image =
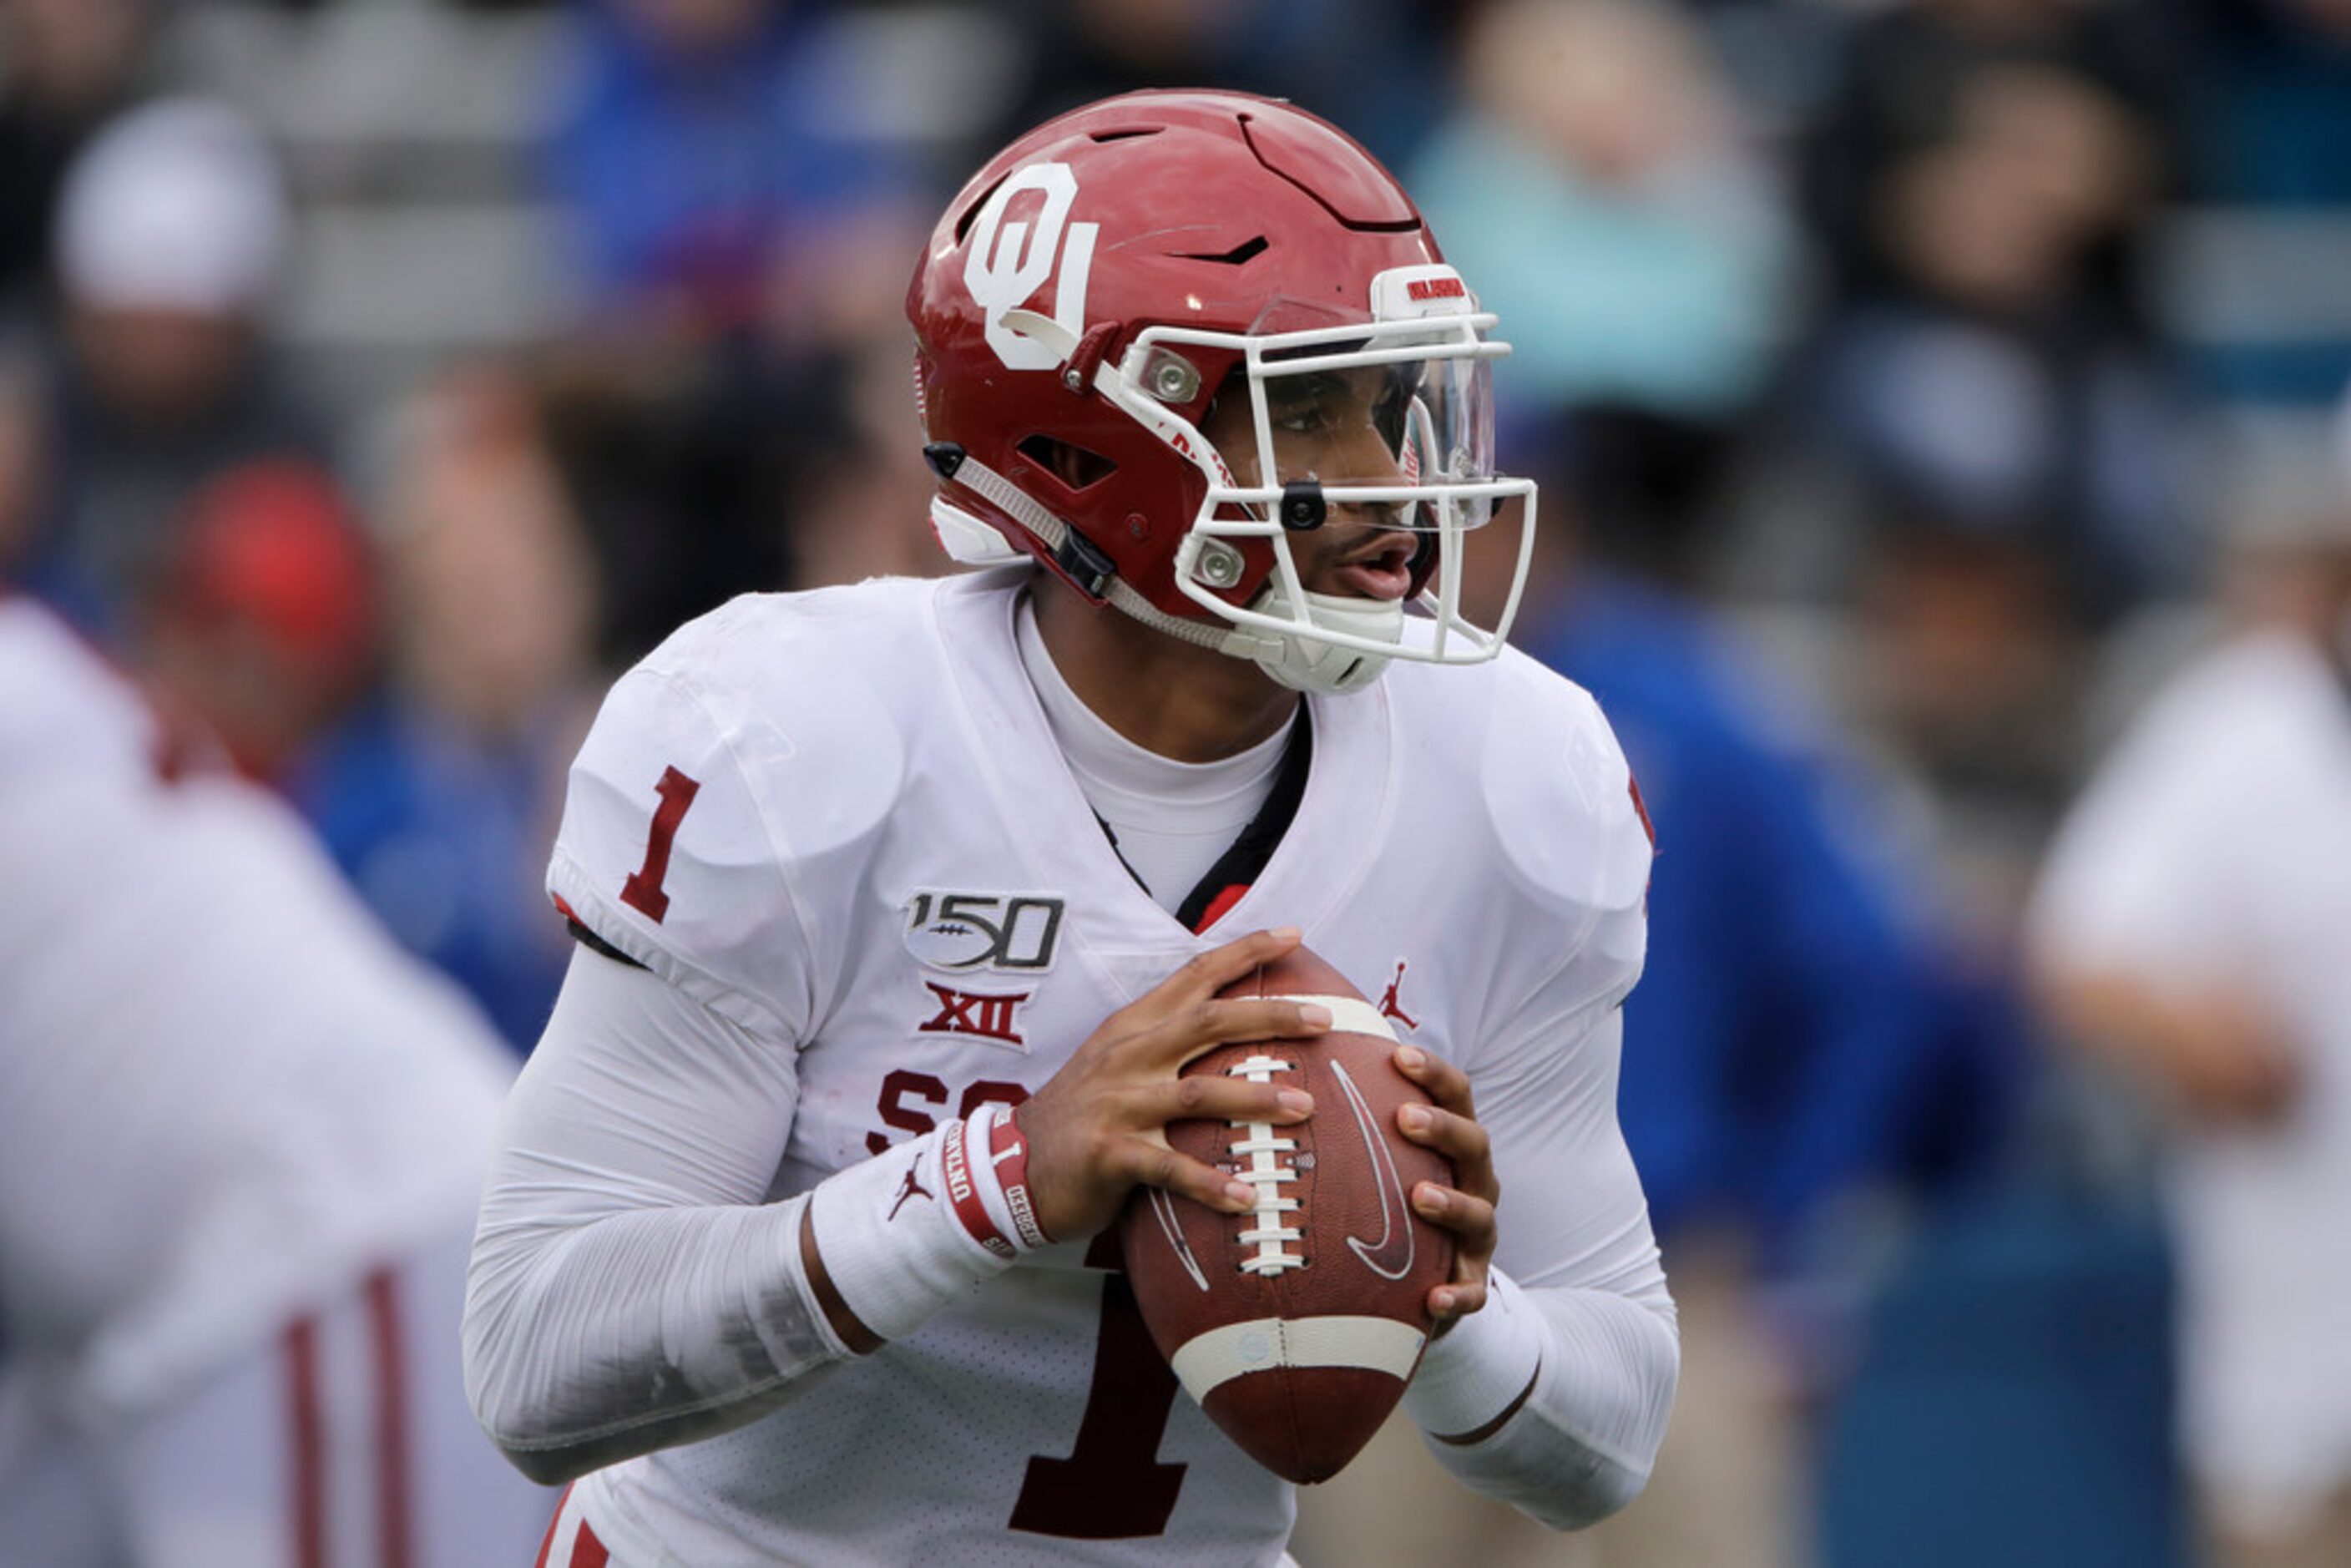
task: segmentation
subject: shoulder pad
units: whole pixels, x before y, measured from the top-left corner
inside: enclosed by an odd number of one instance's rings
[[[745,596],[681,629],[614,685],[572,768],[547,887],[561,907],[597,936],[739,1021],[801,1033],[817,1015],[829,970],[825,946],[839,925],[810,902],[812,889],[843,884],[843,865],[860,857],[892,811],[905,769],[889,668],[927,656],[909,594],[862,592]]]
[[[1646,896],[1656,844],[1630,767],[1607,721],[1588,692],[1520,654],[1506,651],[1496,670],[1494,705],[1483,738],[1479,782],[1493,831],[1505,849],[1501,861],[1534,898],[1557,906],[1597,912],[1635,909]]]

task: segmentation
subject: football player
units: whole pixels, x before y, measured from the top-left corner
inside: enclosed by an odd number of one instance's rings
[[[288,808],[235,777],[187,766],[135,693],[48,613],[0,590],[0,1562],[58,1568],[450,1568],[520,1556],[542,1533],[557,1500],[500,1464],[471,1418],[460,1376],[458,1330],[473,1213],[511,1057],[454,987],[412,962],[373,925]]]
[[[1175,90],[1097,102],[1026,134],[978,172],[941,218],[908,295],[937,534],[979,574],[740,600],[682,630],[617,685],[575,766],[549,886],[581,944],[544,1038],[509,1103],[477,1239],[467,1319],[470,1387],[485,1427],[530,1475],[577,1481],[558,1521],[549,1563],[1278,1562],[1290,1525],[1290,1494],[1176,1394],[1102,1234],[1138,1183],[1238,1213],[1254,1193],[1168,1147],[1162,1129],[1183,1116],[1293,1123],[1315,1113],[1294,1091],[1177,1074],[1216,1043],[1316,1034],[1330,1016],[1290,1000],[1217,1000],[1219,988],[1305,940],[1380,1004],[1400,1036],[1397,1063],[1436,1103],[1399,1130],[1450,1157],[1457,1179],[1411,1195],[1458,1250],[1405,1408],[1454,1474],[1560,1528],[1600,1518],[1639,1490],[1660,1437],[1678,1363],[1671,1305],[1614,1110],[1621,1003],[1641,967],[1650,842],[1621,753],[1591,700],[1462,615],[1459,563],[1482,540],[1524,563],[1533,486],[1492,473],[1488,369],[1503,346],[1393,178],[1343,132],[1282,102]]]

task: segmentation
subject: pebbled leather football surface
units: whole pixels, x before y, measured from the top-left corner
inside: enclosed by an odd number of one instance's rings
[[[1332,1477],[1370,1440],[1397,1403],[1426,1344],[1427,1292],[1451,1275],[1452,1237],[1414,1214],[1407,1195],[1420,1180],[1452,1181],[1448,1161],[1405,1138],[1395,1124],[1398,1108],[1427,1098],[1394,1067],[1390,1026],[1333,967],[1301,946],[1221,994],[1316,998],[1338,1014],[1332,1030],[1318,1039],[1227,1045],[1202,1056],[1184,1071],[1233,1074],[1306,1089],[1317,1107],[1307,1122],[1284,1128],[1195,1120],[1169,1125],[1172,1145],[1256,1184],[1262,1201],[1254,1214],[1228,1216],[1154,1188],[1137,1188],[1119,1221],[1126,1270],[1146,1325],[1188,1391],[1232,1440],[1271,1470],[1299,1483]]]

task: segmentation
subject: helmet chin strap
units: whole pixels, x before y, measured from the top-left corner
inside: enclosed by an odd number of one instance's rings
[[[1235,627],[1220,627],[1167,615],[1115,575],[1102,584],[1101,596],[1123,613],[1170,636],[1252,661],[1280,685],[1302,692],[1335,695],[1359,690],[1374,683],[1390,660],[1290,632],[1263,632]],[[999,507],[1052,550],[1060,551],[1072,530],[1010,481],[957,449],[925,452],[944,478],[951,477]],[[1304,597],[1314,623],[1377,642],[1400,643],[1404,618],[1403,602],[1307,592]],[[1013,559],[1019,555],[992,526],[944,500],[935,500],[933,516],[942,543],[955,559],[975,563]],[[1297,620],[1295,608],[1277,574],[1259,594],[1254,608],[1279,620]]]
[[[1377,680],[1390,661],[1387,657],[1343,647],[1314,638],[1285,633],[1268,638],[1273,650],[1254,655],[1254,662],[1274,680],[1290,688],[1313,694],[1339,695],[1364,689]],[[1314,623],[1341,632],[1384,643],[1399,643],[1403,637],[1404,608],[1403,602],[1308,592],[1303,596]],[[1279,575],[1266,584],[1253,609],[1280,619],[1295,619],[1296,608]]]

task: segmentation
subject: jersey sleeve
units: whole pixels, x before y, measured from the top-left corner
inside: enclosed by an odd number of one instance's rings
[[[2027,915],[2030,940],[2042,959],[2072,967],[2189,974],[2212,966],[2216,951],[2224,950],[2238,916],[2227,868],[2230,829],[2241,810],[2224,757],[2163,712],[2125,740],[2060,827]]]
[[[1542,727],[1510,726],[1511,742],[1548,731],[1553,746],[1523,747],[1512,774],[1487,770],[1488,802],[1518,894],[1519,952],[1501,973],[1515,982],[1463,1051],[1503,1196],[1490,1304],[1432,1347],[1405,1400],[1440,1463],[1466,1484],[1558,1528],[1582,1527],[1621,1507],[1641,1490],[1662,1438],[1680,1363],[1674,1314],[1641,1186],[1616,1118],[1616,1088],[1625,1026],[1622,1004],[1639,977],[1646,952],[1647,884],[1655,841],[1626,760],[1590,696],[1562,682],[1541,693]]]
[[[1479,1020],[1473,1058],[1480,1071],[1504,1076],[1542,1069],[1527,1059],[1545,1055],[1623,1003],[1640,977],[1646,953],[1648,886],[1656,841],[1630,766],[1596,703],[1577,686],[1547,676],[1520,720],[1493,727],[1481,772],[1499,877],[1514,893],[1519,912],[1508,924],[1510,948],[1498,971],[1494,1007]]]
[[[723,1016],[751,1030],[800,1040],[812,1018],[812,958],[792,868],[768,809],[749,782],[766,764],[790,755],[791,744],[780,732],[729,715],[724,701],[687,676],[649,662],[616,683],[572,767],[546,885],[558,908],[603,941]]]

